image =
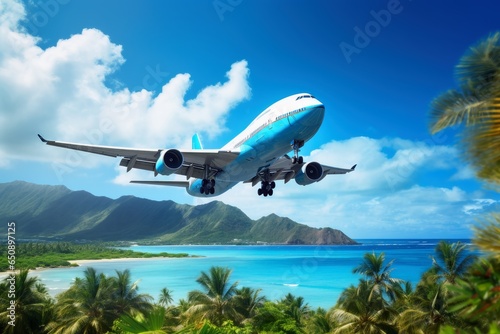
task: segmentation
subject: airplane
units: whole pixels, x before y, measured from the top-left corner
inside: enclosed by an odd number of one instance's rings
[[[190,195],[200,197],[212,197],[224,193],[240,182],[250,183],[254,186],[260,183],[257,193],[265,197],[273,195],[277,180],[283,180],[285,184],[293,178],[298,184],[303,186],[318,182],[329,174],[345,174],[355,170],[356,164],[350,168],[333,167],[314,162],[305,162],[299,153],[304,144],[315,135],[323,122],[325,111],[324,105],[311,94],[303,93],[289,96],[274,103],[257,116],[242,132],[220,149],[204,149],[197,133],[192,138],[192,150],[168,149],[144,149],[93,145],[47,140],[38,133],[40,140],[48,145],[114,157],[122,157],[119,165],[126,168],[127,172],[134,168],[153,172],[155,177],[159,174],[168,175],[176,174],[185,176],[187,180],[153,181],[129,181],[138,184],[184,187]],[[293,150],[293,157],[287,155]]]

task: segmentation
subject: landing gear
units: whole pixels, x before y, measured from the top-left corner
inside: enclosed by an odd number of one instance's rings
[[[276,185],[274,181],[271,182],[263,181],[261,183],[261,188],[258,189],[258,194],[259,196],[263,195],[265,197],[274,195],[273,194],[273,189],[274,189]]]
[[[294,153],[294,157],[292,159],[292,164],[297,164],[295,163],[302,164],[303,162],[303,157],[301,156],[299,156],[300,148],[304,145],[304,141],[302,140],[293,140],[292,144],[291,145],[293,149]]]
[[[200,193],[205,195],[214,194],[215,192],[215,179],[210,179],[212,180],[207,179],[203,179],[202,181],[202,185],[200,189]]]
[[[204,172],[205,176],[202,180],[202,185],[200,188],[200,193],[203,194],[207,195],[212,194],[212,196],[215,192],[215,183],[216,183],[214,178],[211,178],[210,174],[211,170],[209,165],[204,165]]]

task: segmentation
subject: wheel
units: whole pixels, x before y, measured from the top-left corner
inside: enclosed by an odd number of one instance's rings
[[[209,195],[210,191],[209,189],[205,189],[205,195]]]
[[[202,187],[205,187],[207,184],[207,179],[203,179],[202,182]]]
[[[260,189],[259,187],[258,191],[258,195],[261,196],[263,192],[261,187]]]
[[[215,193],[215,189],[213,186],[210,190],[210,194],[214,195],[213,194]]]
[[[298,159],[298,163],[301,164],[303,163],[303,158],[301,155]]]
[[[203,194],[205,191],[204,187],[202,186],[200,189],[200,193]]]
[[[294,156],[292,159],[292,164],[296,164],[297,160],[298,159]]]
[[[271,183],[271,187],[273,190],[276,186],[276,185],[274,181],[272,182]]]
[[[268,192],[269,196],[272,196],[273,195],[273,191],[271,188]]]
[[[267,197],[268,195],[267,191],[266,191],[263,193],[264,197]]]

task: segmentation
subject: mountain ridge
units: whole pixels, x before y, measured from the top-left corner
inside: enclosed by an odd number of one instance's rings
[[[329,245],[336,244],[348,245],[357,243],[339,230],[328,228],[315,228],[272,214],[253,220],[238,208],[219,201],[213,201],[206,204],[195,206],[180,204],[170,200],[156,201],[128,195],[115,199],[102,196],[97,196],[85,191],[73,191],[63,186],[41,185],[20,181],[0,183],[0,219],[4,221],[16,221],[16,238],[42,238],[70,240],[107,241],[142,241],[150,243],[177,244],[224,244],[249,243]]]

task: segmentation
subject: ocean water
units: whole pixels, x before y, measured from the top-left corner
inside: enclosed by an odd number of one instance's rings
[[[392,277],[408,280],[414,284],[418,282],[422,273],[431,267],[435,247],[439,240],[357,240],[363,244],[352,246],[279,246],[275,245],[237,246],[134,246],[133,250],[152,253],[168,252],[175,253],[187,253],[204,257],[194,258],[142,259],[136,260],[103,262],[97,261],[77,267],[44,270],[37,273],[52,295],[59,293],[68,288],[75,277],[81,277],[85,268],[90,266],[107,275],[114,275],[115,270],[131,269],[133,280],[140,280],[139,287],[140,293],[148,293],[157,300],[160,290],[165,287],[171,290],[175,302],[182,298],[187,298],[188,292],[200,288],[196,280],[202,271],[208,271],[211,266],[223,266],[233,270],[231,277],[232,282],[238,281],[240,287],[245,286],[262,289],[262,293],[270,300],[277,300],[289,293],[303,297],[312,308],[321,307],[327,309],[333,306],[343,290],[352,284],[356,285],[361,275],[351,273],[352,269],[360,264],[365,253],[385,253],[386,261],[394,260]],[[448,240],[451,242],[460,241],[468,244],[468,240]]]

